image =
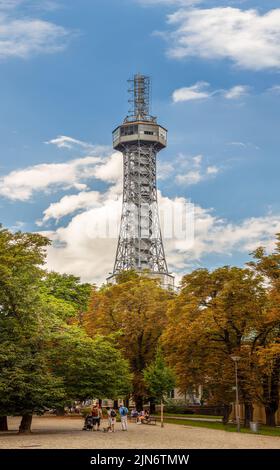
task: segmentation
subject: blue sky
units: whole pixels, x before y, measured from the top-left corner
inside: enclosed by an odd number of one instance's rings
[[[165,240],[169,269],[179,275],[197,266],[215,267],[230,263],[242,264],[247,261],[249,252],[261,243],[272,249],[275,232],[280,231],[279,178],[280,58],[280,1],[240,0],[233,1],[147,0],[0,0],[0,201],[1,221],[5,227],[45,232],[55,241],[48,254],[48,268],[65,272],[72,272],[86,280],[101,282],[113,267],[116,239],[99,239],[93,227],[96,221],[120,210],[121,184],[121,157],[111,149],[111,131],[127,114],[127,79],[138,71],[152,76],[153,88],[152,111],[169,131],[169,146],[159,156],[159,201],[162,205],[191,200],[195,207],[195,236],[193,245],[186,247],[182,241]]]

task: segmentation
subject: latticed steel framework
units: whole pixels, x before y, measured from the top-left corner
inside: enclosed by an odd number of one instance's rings
[[[149,77],[137,74],[133,77],[133,88],[129,88],[133,96],[133,109],[121,125],[113,131],[113,147],[123,153],[123,203],[120,232],[113,274],[111,278],[122,271],[133,269],[139,272],[146,270],[153,276],[160,277],[163,285],[173,285],[173,277],[168,272],[160,227],[157,200],[156,165],[157,153],[167,145],[167,130],[158,124],[156,118],[149,115]]]

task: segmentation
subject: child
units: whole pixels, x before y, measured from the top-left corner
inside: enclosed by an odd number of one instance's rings
[[[116,414],[115,410],[113,408],[107,407],[106,410],[107,410],[108,420],[108,424],[107,431],[110,432],[115,432]]]

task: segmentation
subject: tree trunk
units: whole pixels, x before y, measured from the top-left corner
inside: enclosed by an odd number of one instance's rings
[[[0,416],[0,431],[8,431],[8,425],[7,416]]]
[[[248,402],[245,402],[244,405],[244,426],[245,428],[249,428],[250,426],[250,421],[253,421],[253,407],[252,403]]]
[[[113,405],[114,409],[118,409],[118,400],[114,400],[114,404]]]
[[[232,405],[228,404],[224,404],[223,411],[223,417],[222,421],[225,426],[228,423],[229,417],[232,411]]]
[[[164,426],[163,416],[163,412],[164,408],[163,402],[161,399],[161,428],[165,427]]]
[[[129,409],[129,397],[127,397],[124,402],[126,407]]]
[[[31,433],[31,427],[32,419],[33,415],[31,414],[24,414],[22,417],[22,418],[19,429],[19,433]]]
[[[155,400],[154,398],[150,398],[150,414],[154,414],[156,411],[156,405]]]
[[[276,425],[275,414],[277,410],[277,408],[275,411],[275,407],[271,406],[265,406],[266,421],[266,425],[269,426],[275,427]]]
[[[56,415],[59,416],[63,416],[65,415],[65,411],[64,407],[58,407],[56,410]]]
[[[278,409],[279,405],[279,383],[280,359],[275,360],[271,374],[271,376],[266,376],[262,383],[263,387],[263,394],[265,406],[266,420],[266,425],[271,426],[276,426],[275,418],[275,414]]]
[[[135,400],[136,408],[138,412],[143,410],[143,397],[141,396],[137,396],[133,399]]]

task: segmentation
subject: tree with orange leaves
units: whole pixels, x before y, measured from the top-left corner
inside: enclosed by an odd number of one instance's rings
[[[166,324],[166,313],[168,304],[174,294],[162,289],[157,281],[150,279],[146,276],[139,276],[133,272],[120,274],[117,284],[103,286],[100,290],[95,289],[92,295],[89,309],[84,318],[84,326],[88,334],[93,337],[97,334],[108,335],[117,334],[117,342],[124,355],[129,361],[133,377],[133,396],[138,408],[142,408],[143,398],[148,394],[143,378],[143,370],[154,360],[159,340]]]

